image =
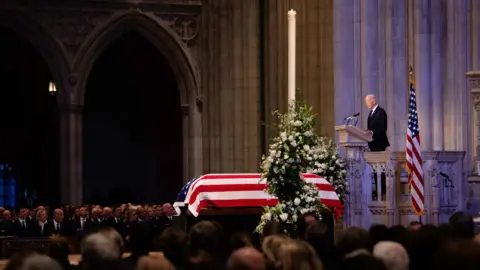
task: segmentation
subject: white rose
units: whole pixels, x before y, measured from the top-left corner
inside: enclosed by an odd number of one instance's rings
[[[298,146],[297,145],[297,142],[294,140],[289,143],[294,147]]]
[[[299,198],[295,198],[294,200],[294,204],[297,206],[300,204],[301,200]]]
[[[310,146],[308,145],[304,145],[303,148],[305,151],[309,151],[310,150]]]
[[[334,167],[329,167],[330,172],[331,171],[334,171]]]
[[[271,220],[271,213],[268,213],[268,212],[264,214],[264,219],[267,220]]]
[[[293,221],[296,222],[298,218],[298,216],[296,214],[292,216]]]
[[[283,221],[286,221],[288,218],[288,214],[286,213],[284,213],[280,215],[280,219]]]
[[[303,188],[304,191],[306,191],[310,190],[310,186],[308,185],[304,185]]]
[[[294,136],[290,135],[288,138],[289,141],[294,141]]]
[[[294,122],[294,126],[297,126],[298,127],[302,125],[302,122],[298,120]]]

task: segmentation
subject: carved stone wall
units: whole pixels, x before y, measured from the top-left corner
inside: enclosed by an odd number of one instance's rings
[[[0,3],[0,26],[8,27],[33,44],[47,62],[56,84],[60,109],[61,186],[61,203],[82,204],[82,116],[85,88],[91,68],[106,46],[127,31],[132,30],[138,32],[153,44],[165,57],[171,66],[176,77],[181,97],[181,106],[184,113],[184,154],[188,155],[184,160],[185,181],[191,177],[201,174],[203,170],[201,109],[202,105],[201,83],[199,71],[200,47],[199,39],[201,18],[201,1],[178,1],[169,4],[155,3],[148,1],[101,1],[84,2],[72,1],[50,3],[46,1],[39,2],[31,1],[4,2]]]

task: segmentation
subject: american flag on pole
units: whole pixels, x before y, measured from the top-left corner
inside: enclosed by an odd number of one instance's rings
[[[408,123],[406,149],[406,165],[409,175],[409,187],[412,205],[415,213],[419,216],[424,215],[424,187],[422,162],[422,158],[420,144],[420,138],[416,100],[416,95],[414,81],[410,79],[410,93],[409,106]]]
[[[188,206],[188,209],[193,216],[198,216],[201,210],[208,207],[226,208],[239,207],[254,207],[273,206],[277,204],[278,200],[265,192],[266,184],[260,182],[261,178],[261,174],[207,174],[192,180],[179,192],[177,200],[174,204],[178,213],[178,208],[184,206]],[[337,214],[341,213],[343,207],[339,198],[333,187],[328,181],[321,177],[311,174],[304,174],[304,180],[315,184],[319,191],[319,200],[326,206],[336,210]]]

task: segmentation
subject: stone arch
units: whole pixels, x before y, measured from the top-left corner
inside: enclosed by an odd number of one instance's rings
[[[0,26],[11,29],[21,37],[30,42],[33,46],[40,54],[48,66],[51,74],[56,84],[57,90],[57,97],[60,105],[63,103],[63,99],[70,96],[64,92],[68,89],[68,80],[70,68],[63,46],[56,40],[52,34],[37,21],[31,17],[28,13],[22,11],[5,9],[0,9]]]
[[[109,44],[124,33],[128,31],[132,30],[140,34],[152,43],[167,60],[175,75],[180,93],[181,106],[195,104],[195,100],[198,95],[198,80],[192,58],[182,45],[181,41],[177,37],[175,33],[160,19],[154,16],[136,10],[132,10],[127,12],[117,14],[113,16],[94,31],[81,46],[73,61],[73,73],[78,75],[78,84],[75,95],[77,104],[84,104],[86,84],[89,76],[94,64]]]
[[[137,10],[133,10],[114,15],[99,27],[92,32],[79,49],[72,63],[72,74],[76,81],[74,103],[82,107],[85,101],[86,84],[91,71],[96,61],[110,43],[126,32],[132,30],[138,33],[151,42],[167,60],[174,73],[180,94],[180,98],[183,117],[182,126],[183,148],[183,165],[185,173],[183,180],[186,184],[190,177],[201,175],[202,169],[202,156],[201,152],[202,146],[201,113],[201,102],[199,92],[199,77],[196,71],[194,61],[174,31],[160,19],[152,15],[143,13]]]

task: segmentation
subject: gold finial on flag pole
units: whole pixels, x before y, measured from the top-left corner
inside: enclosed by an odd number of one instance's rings
[[[412,79],[414,75],[413,70],[413,69],[410,65],[409,70],[409,77]]]

